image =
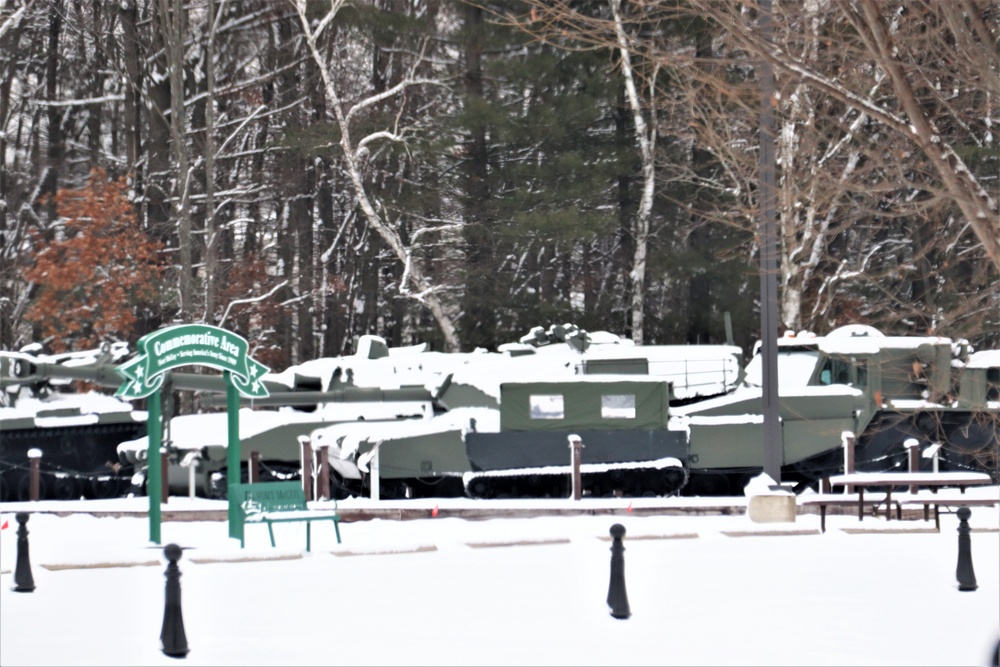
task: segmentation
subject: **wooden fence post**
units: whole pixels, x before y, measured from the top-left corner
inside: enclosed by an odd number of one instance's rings
[[[260,482],[260,453],[257,451],[251,451],[250,454],[248,474],[248,483],[253,484]]]
[[[322,446],[318,448],[319,467],[318,486],[317,497],[321,500],[328,500],[331,498],[330,481],[330,471],[328,446]]]
[[[920,469],[920,461],[919,442],[914,438],[907,438],[903,444],[908,453],[908,471],[911,473],[917,473]],[[911,485],[909,488],[910,493],[915,493],[919,490],[917,485]]]
[[[40,500],[40,461],[42,454],[42,450],[35,448],[31,448],[27,453],[29,460],[29,497],[30,501],[36,501]]]
[[[302,465],[301,470],[302,483],[304,495],[307,502],[314,500],[313,493],[313,460],[311,442],[309,436],[299,436],[298,439],[301,445],[301,461]]]
[[[842,438],[844,450],[844,470],[845,474],[853,474],[855,471],[855,436],[852,432],[846,431],[842,433]],[[853,485],[847,485],[845,489],[845,493],[853,493],[855,489]]]

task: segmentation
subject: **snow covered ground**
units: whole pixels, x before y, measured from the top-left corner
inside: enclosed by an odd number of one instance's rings
[[[470,520],[447,516],[455,507],[526,507],[526,501],[394,501],[406,507],[442,508],[438,517],[406,521],[382,519],[341,523],[342,544],[337,544],[330,524],[314,524],[312,552],[306,553],[304,524],[276,526],[277,548],[271,548],[265,526],[248,526],[246,549],[229,538],[226,521],[164,521],[160,546],[149,542],[148,499],[0,504],[0,597],[0,663],[4,665],[177,665],[160,650],[165,591],[163,544],[174,543],[186,548],[180,561],[183,619],[189,651],[185,661],[196,665],[527,665],[989,665],[1000,634],[1000,515],[996,508],[973,508],[971,544],[977,591],[957,590],[958,519],[944,514],[940,534],[931,522],[834,515],[821,535],[818,515],[799,515],[794,523],[754,523],[744,516],[645,514],[657,504],[697,504],[696,499],[637,499],[631,513],[628,499],[578,501],[580,507],[613,509],[619,513]],[[610,526],[625,525],[625,579],[631,617],[614,619],[606,602],[610,578]],[[27,524],[34,592],[13,592],[17,547],[16,511],[34,511]],[[163,510],[226,509],[220,501],[172,497]],[[390,504],[349,498],[342,508],[386,507]],[[566,508],[574,501],[530,501],[539,510]],[[116,519],[83,513],[95,509],[125,513]]]

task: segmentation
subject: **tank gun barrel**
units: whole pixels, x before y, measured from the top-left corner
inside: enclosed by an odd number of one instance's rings
[[[126,380],[116,373],[117,364],[90,364],[77,366],[39,361],[24,355],[0,357],[0,380],[4,385],[11,384],[41,382],[54,379],[71,380],[80,380],[108,388],[119,388]],[[226,389],[224,378],[219,375],[171,372],[170,381],[173,389],[225,393]],[[271,394],[285,394],[296,393],[292,389],[281,383],[264,380],[263,384]]]
[[[321,403],[383,402],[429,402],[434,400],[432,393],[423,387],[404,387],[396,389],[386,389],[359,387],[349,387],[328,391],[293,391],[284,386],[285,392],[273,393],[268,397],[252,399],[240,397],[240,405],[251,405],[259,407],[270,406],[282,406],[313,405]],[[217,394],[210,394],[199,397],[199,405],[204,408],[224,407],[226,403],[226,396]]]
[[[4,384],[33,383],[54,379],[82,380],[105,387],[118,387],[124,382],[123,378],[114,372],[116,365],[110,364],[92,364],[76,366],[38,361],[25,356],[4,357],[0,363],[0,376]]]

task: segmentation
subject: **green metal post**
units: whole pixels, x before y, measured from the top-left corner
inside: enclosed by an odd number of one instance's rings
[[[226,370],[224,374],[226,386],[228,436],[227,445],[227,485],[229,536],[239,538],[242,534],[242,524],[239,519],[237,508],[231,489],[233,484],[239,484],[241,480],[241,455],[239,431],[239,394],[230,372]]]
[[[161,541],[161,509],[162,481],[161,458],[160,453],[162,442],[161,405],[161,395],[160,390],[156,390],[148,398],[148,410],[147,424],[148,436],[147,459],[147,492],[149,503],[150,541],[159,545]]]

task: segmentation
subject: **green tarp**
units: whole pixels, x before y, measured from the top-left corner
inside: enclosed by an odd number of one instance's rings
[[[663,429],[667,427],[670,384],[665,381],[622,379],[612,376],[583,376],[572,381],[503,383],[500,389],[500,431],[572,431],[576,429],[619,430],[648,430]]]

